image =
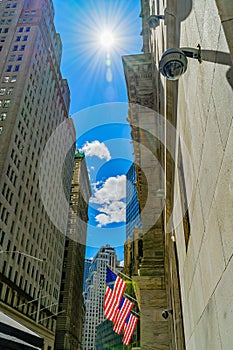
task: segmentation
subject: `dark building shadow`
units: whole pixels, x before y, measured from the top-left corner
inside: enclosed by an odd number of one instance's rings
[[[229,68],[226,74],[226,78],[232,89],[233,89],[233,63],[231,57],[232,56],[228,53],[220,51],[208,50],[201,50],[202,61],[204,61],[216,63],[229,66]]]

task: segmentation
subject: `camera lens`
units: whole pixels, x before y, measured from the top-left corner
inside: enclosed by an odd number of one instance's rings
[[[184,68],[182,63],[178,61],[172,61],[168,63],[167,63],[164,68],[163,71],[165,76],[170,80],[178,80],[182,74],[183,72],[183,68]]]
[[[170,48],[164,52],[159,63],[159,69],[162,75],[163,75],[169,80],[178,80],[182,74],[186,71],[187,67],[187,59],[184,53],[180,49]]]

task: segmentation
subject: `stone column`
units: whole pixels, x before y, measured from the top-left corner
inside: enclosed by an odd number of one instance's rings
[[[143,235],[143,258],[140,267],[140,276],[133,276],[133,283],[140,310],[140,331],[141,349],[143,350],[164,349],[169,349],[170,340],[169,335],[168,321],[162,317],[162,311],[167,308],[167,300],[165,284],[164,263],[164,236],[161,229],[154,227]]]
[[[134,286],[136,295],[139,303],[140,315],[140,334],[141,350],[169,349],[169,345],[170,341],[169,336],[168,321],[162,318],[162,312],[166,307],[167,302],[166,299],[166,292],[164,288],[164,282],[163,278],[159,277],[143,276],[133,277]]]

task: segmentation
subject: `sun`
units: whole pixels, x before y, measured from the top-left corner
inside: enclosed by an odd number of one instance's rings
[[[114,44],[115,40],[113,33],[110,31],[105,31],[100,34],[100,36],[99,40],[101,47],[102,47],[106,49],[110,49]]]

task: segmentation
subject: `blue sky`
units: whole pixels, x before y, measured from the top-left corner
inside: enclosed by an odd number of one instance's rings
[[[63,77],[67,78],[71,92],[71,105],[70,112],[75,124],[77,135],[77,146],[85,152],[93,193],[89,208],[89,219],[87,245],[87,257],[93,256],[100,246],[108,243],[115,247],[119,258],[123,258],[122,245],[125,239],[124,215],[125,211],[125,174],[132,161],[132,149],[130,141],[130,128],[126,121],[128,108],[127,103],[127,95],[121,55],[140,53],[142,45],[140,34],[141,29],[140,8],[140,0],[134,0],[129,1],[123,0],[54,0],[55,12],[55,24],[57,32],[60,33],[63,45],[63,51],[61,67]],[[111,40],[115,41],[111,47],[107,45]],[[104,33],[108,35],[103,37]]]

